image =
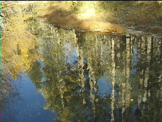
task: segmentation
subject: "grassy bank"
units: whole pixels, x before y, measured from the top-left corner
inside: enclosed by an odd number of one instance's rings
[[[142,1],[88,1],[78,1],[80,2],[69,1],[65,2],[65,1],[58,2],[54,1],[56,2],[49,2],[47,6],[43,8],[43,12],[39,12],[38,17],[42,17],[43,18],[50,23],[57,25],[61,25],[65,27],[72,27],[89,30],[93,30],[97,29],[104,30],[117,31],[115,32],[121,33],[125,31],[122,28],[123,25],[125,28],[132,27],[137,30],[140,30],[153,33],[162,33],[162,4],[161,2],[151,1],[146,2]]]
[[[17,2],[2,2],[2,11],[3,13],[3,9],[10,9],[14,6],[17,6],[17,10],[23,8],[23,9],[21,13],[27,13],[31,16],[28,16],[25,20],[23,20],[28,22],[37,18],[42,18],[49,23],[58,26],[69,29],[73,28],[82,30],[101,31],[107,32],[111,31],[119,33],[124,33],[126,28],[132,28],[136,30],[139,30],[151,33],[161,34],[162,32],[162,2],[158,1],[42,1],[44,2],[36,1],[19,1]],[[14,11],[10,11],[13,13],[14,15]]]
[[[45,7],[37,16],[37,17],[42,18],[51,24],[55,24],[53,25],[58,26],[65,28],[74,28],[80,30],[99,31],[109,32],[111,31],[119,33],[123,33],[124,32],[123,28],[119,25],[112,23],[109,22],[105,20],[104,15],[102,11],[96,11],[99,10],[98,6],[96,2],[86,1],[88,2],[76,2],[78,3],[70,2],[61,2],[61,4],[54,2],[49,6]]]

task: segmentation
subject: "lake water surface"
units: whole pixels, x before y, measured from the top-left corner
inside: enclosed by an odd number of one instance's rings
[[[67,30],[55,28],[50,26],[44,25],[40,35],[39,35],[35,41],[30,42],[30,37],[28,42],[21,40],[21,43],[14,41],[12,45],[17,45],[10,48],[12,53],[5,51],[2,60],[2,70],[6,70],[6,76],[8,74],[14,88],[9,92],[9,96],[1,110],[1,116],[2,122],[85,122],[162,122],[162,61],[162,39],[148,35],[133,35],[129,34],[125,35],[115,35],[103,33],[77,32],[74,30]]]

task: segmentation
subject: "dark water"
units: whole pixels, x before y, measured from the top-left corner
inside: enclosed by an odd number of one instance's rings
[[[1,111],[2,122],[48,122],[52,121],[61,122],[161,122],[162,120],[162,69],[162,40],[153,36],[141,35],[143,36],[130,35],[124,36],[104,34],[105,33],[80,33],[73,30],[66,30],[48,27],[37,38],[36,42],[33,47],[27,43],[20,44],[12,50],[16,50],[12,58],[4,57],[2,58],[4,68],[8,73],[12,75],[12,83],[15,88],[11,91],[10,95]],[[14,65],[12,63],[13,59],[17,61]],[[16,91],[16,96],[12,96]]]

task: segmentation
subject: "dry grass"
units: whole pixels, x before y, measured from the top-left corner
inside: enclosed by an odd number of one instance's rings
[[[150,26],[140,25],[138,26],[134,29],[141,30],[147,32],[159,34],[162,34],[162,27],[158,26]]]
[[[162,34],[162,27],[158,26],[152,26],[154,27],[150,27],[148,31],[152,32],[150,33]]]
[[[149,1],[139,1],[135,3],[130,6],[129,11],[130,12],[126,12],[125,10],[125,14],[126,13],[124,17],[123,17],[126,22],[130,23],[139,24],[144,25],[142,24],[147,24],[151,23],[155,21],[160,21],[162,18],[162,14],[161,9],[162,11],[162,6],[157,2],[153,1],[155,2],[151,1],[153,2]]]
[[[61,9],[61,8],[56,6],[52,6],[52,7],[47,8],[45,13],[41,14],[43,13],[38,14],[38,16],[36,17],[42,18],[48,22],[55,25],[56,26],[67,27],[71,28],[75,28],[85,30],[89,30],[93,31],[94,30],[113,31],[119,33],[123,33],[124,31],[124,30],[121,26],[117,25],[107,22],[103,21],[99,21],[92,18],[93,19],[89,19],[81,18],[80,14],[75,14],[70,11],[66,9]]]

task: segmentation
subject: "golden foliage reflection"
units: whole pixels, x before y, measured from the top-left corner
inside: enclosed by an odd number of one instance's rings
[[[12,11],[16,11],[17,12],[13,13],[10,12],[11,8],[9,7],[2,9],[2,12],[6,14],[6,17],[3,17],[2,20],[2,30],[1,34],[2,42],[1,40],[2,60],[2,64],[8,66],[8,70],[12,75],[14,79],[16,79],[21,69],[25,70],[29,69],[32,62],[33,61],[37,59],[36,52],[35,53],[31,53],[31,50],[35,49],[37,41],[35,36],[31,34],[29,30],[27,28],[27,24],[24,22],[32,15],[30,15],[23,13],[20,7],[17,6],[15,6],[19,8],[12,7]]]

